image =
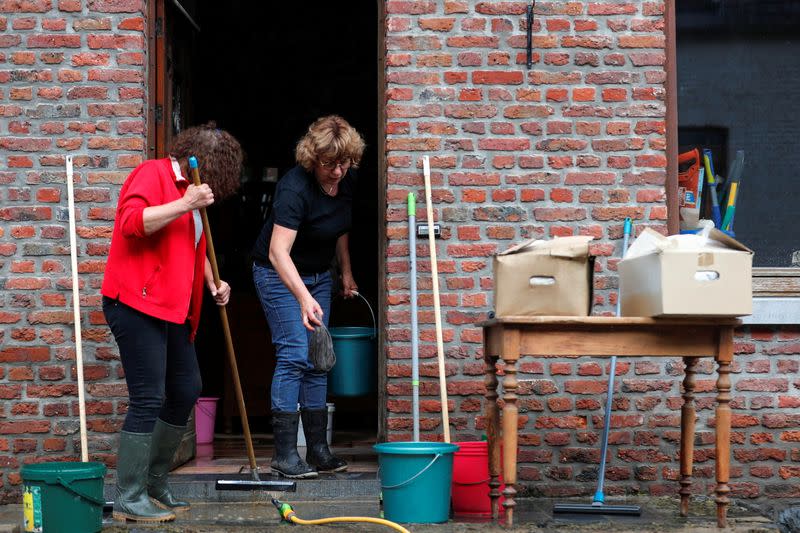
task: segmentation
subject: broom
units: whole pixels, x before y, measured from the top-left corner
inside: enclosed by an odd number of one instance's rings
[[[640,516],[641,512],[641,507],[632,505],[605,505],[604,484],[606,465],[606,458],[610,425],[616,364],[616,356],[612,356],[610,364],[607,391],[607,399],[605,409],[604,429],[602,435],[600,462],[600,469],[598,475],[598,485],[591,505],[562,503],[553,505],[553,513],[603,514]],[[624,258],[632,228],[630,218],[626,218],[624,224],[623,244],[622,257]],[[616,316],[621,316],[621,305],[618,293],[616,308]]]
[[[226,343],[226,349],[233,379],[235,392],[242,423],[249,461],[252,480],[217,480],[215,488],[219,490],[274,490],[278,491],[287,490],[294,491],[296,486],[295,482],[275,481],[264,481],[260,480],[246,411],[230,329],[226,306],[218,306]],[[205,208],[201,208],[200,213],[207,244],[207,251],[212,270],[214,282],[218,288],[221,284],[210,226]],[[188,161],[194,185],[198,186],[202,184],[199,173],[197,158],[191,155]]]

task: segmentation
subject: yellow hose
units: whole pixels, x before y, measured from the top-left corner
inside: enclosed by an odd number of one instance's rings
[[[333,517],[309,520],[300,519],[295,514],[290,517],[290,522],[302,525],[318,525],[339,522],[364,522],[384,525],[402,533],[411,533],[407,529],[393,522],[384,519],[369,517]]]
[[[272,502],[278,510],[283,520],[292,523],[303,525],[320,525],[341,522],[351,522],[372,523],[387,526],[401,533],[411,533],[407,529],[394,522],[383,519],[371,517],[352,517],[348,516],[323,518],[319,519],[306,520],[298,518],[291,505],[273,498]]]

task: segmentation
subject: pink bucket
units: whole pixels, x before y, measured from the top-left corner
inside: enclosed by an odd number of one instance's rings
[[[212,443],[214,439],[214,433],[215,421],[218,397],[199,397],[196,404],[195,415],[196,443],[200,444],[205,444]]]

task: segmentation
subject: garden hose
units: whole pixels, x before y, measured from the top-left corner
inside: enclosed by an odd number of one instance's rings
[[[319,525],[340,522],[363,522],[384,525],[402,533],[410,533],[407,529],[393,522],[383,519],[371,517],[350,517],[346,516],[338,517],[332,517],[309,520],[300,519],[295,512],[290,504],[272,498],[272,503],[278,510],[283,520],[290,523],[304,525]]]

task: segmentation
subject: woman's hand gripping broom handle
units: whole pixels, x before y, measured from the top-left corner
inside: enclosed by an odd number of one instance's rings
[[[241,416],[243,429],[252,475],[255,481],[259,481],[258,470],[246,410],[243,394],[239,377],[238,368],[231,335],[226,306],[218,306],[224,333],[228,358],[230,364],[239,411]],[[220,277],[209,223],[205,207],[201,208],[200,213],[203,225],[203,230],[206,238],[208,257],[211,265],[215,286],[220,287]],[[201,185],[197,159],[193,155],[189,159],[189,165],[193,181],[196,186]]]

